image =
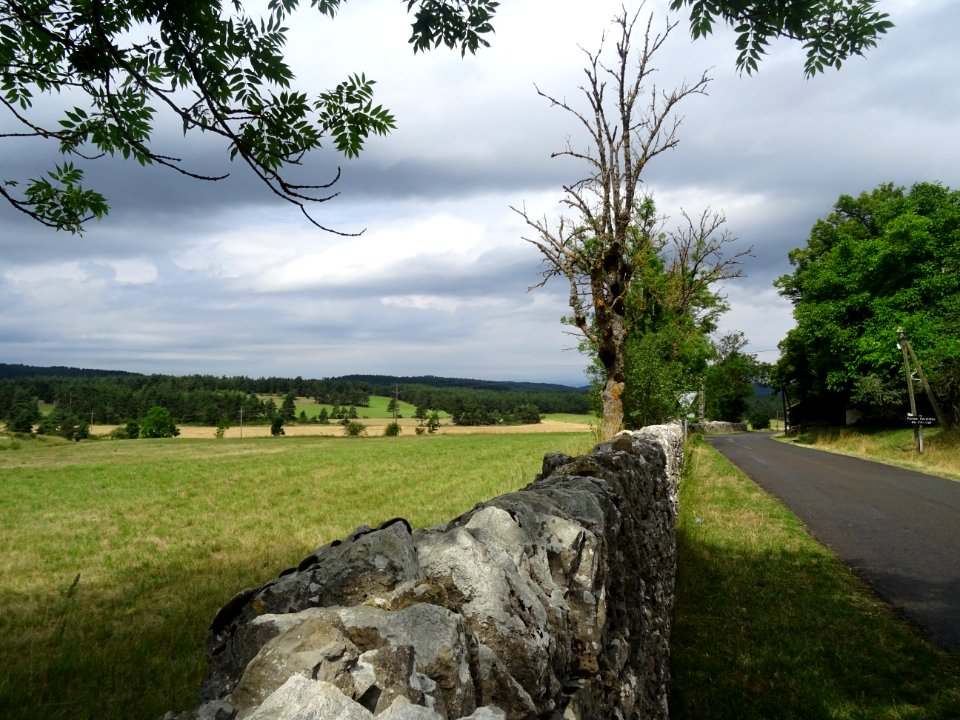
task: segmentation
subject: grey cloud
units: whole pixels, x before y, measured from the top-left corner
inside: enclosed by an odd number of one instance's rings
[[[579,165],[549,158],[576,129],[572,119],[535,96],[532,81],[559,96],[574,98],[580,73],[546,75],[515,65],[499,87],[483,84],[483,56],[474,65],[441,72],[441,86],[401,85],[383,101],[397,108],[401,124],[393,135],[372,141],[359,161],[344,161],[333,153],[322,153],[297,172],[298,180],[325,179],[342,164],[341,196],[316,208],[317,219],[339,229],[356,230],[438,210],[460,213],[493,232],[516,233],[515,245],[496,245],[470,263],[428,253],[401,261],[385,276],[356,277],[332,290],[323,283],[295,290],[253,292],[256,277],[222,278],[202,270],[183,271],[172,259],[204,237],[228,238],[254,220],[279,217],[297,228],[298,210],[275,200],[242,165],[227,163],[217,144],[164,137],[165,146],[203,172],[232,172],[228,180],[214,184],[183,179],[161,167],[146,168],[109,159],[94,163],[88,177],[112,199],[112,215],[80,237],[48,232],[8,208],[0,208],[0,337],[7,362],[80,365],[151,371],[313,375],[376,372],[581,381],[584,362],[559,324],[566,302],[560,282],[529,294],[525,289],[539,279],[537,258],[507,207],[534,196],[561,197],[561,185],[582,175]],[[666,82],[714,65],[710,96],[689,101],[678,148],[653,161],[644,176],[659,198],[695,196],[725,212],[739,247],[754,246],[743,278],[729,284],[730,320],[768,349],[786,329],[788,318],[770,283],[788,270],[787,252],[804,244],[815,220],[825,215],[841,193],[856,194],[887,181],[904,184],[933,179],[960,188],[960,152],[954,138],[960,91],[953,77],[960,55],[952,35],[960,20],[957,4],[926,2],[898,9],[897,28],[863,59],[850,60],[842,71],[804,81],[800,56],[789,48],[765,61],[756,77],[736,77],[729,33],[689,46],[680,27],[661,64]],[[86,278],[74,283],[13,283],[7,273],[63,261],[77,261]],[[105,263],[123,258],[150,261],[157,267],[157,282],[120,285]],[[53,157],[21,144],[5,147],[3,177],[25,174]],[[447,309],[386,304],[383,298],[426,295],[452,302]],[[603,23],[584,31],[583,45],[593,47]],[[469,91],[460,92],[455,78],[469,71]],[[680,208],[663,205],[663,211],[676,217]],[[383,89],[399,81],[384,74]],[[749,195],[760,203],[736,203]]]

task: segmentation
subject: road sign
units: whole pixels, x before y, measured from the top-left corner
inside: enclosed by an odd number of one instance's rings
[[[917,426],[928,426],[933,424],[937,421],[935,417],[924,416],[907,413],[907,422],[912,425]]]

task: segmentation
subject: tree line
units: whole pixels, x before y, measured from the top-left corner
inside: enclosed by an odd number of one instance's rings
[[[485,381],[469,381],[477,387],[382,384],[352,377],[315,379],[269,377],[256,379],[240,377],[144,375],[64,368],[52,374],[48,369],[17,365],[0,365],[0,414],[9,428],[24,432],[41,419],[38,402],[53,406],[58,412],[89,424],[121,424],[144,418],[154,406],[165,408],[178,423],[207,425],[268,422],[279,416],[286,422],[295,422],[294,399],[300,397],[312,398],[319,403],[354,411],[348,415],[356,417],[356,408],[369,406],[370,395],[394,396],[421,408],[448,412],[455,423],[468,425],[539,421],[539,414],[548,412],[585,413],[590,409],[587,391],[570,388],[535,390],[528,383],[495,383],[496,389],[482,387]],[[284,396],[280,407],[272,396]]]

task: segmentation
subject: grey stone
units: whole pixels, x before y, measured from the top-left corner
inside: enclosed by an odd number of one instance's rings
[[[285,683],[269,696],[248,716],[247,720],[334,720],[373,720],[373,714],[341,693],[338,688],[328,683],[309,680],[300,675],[292,675]]]
[[[538,479],[518,492],[491,499],[447,524],[413,532],[403,520],[391,521],[374,530],[361,526],[345,540],[325,545],[265,586],[240,593],[217,614],[207,638],[209,669],[201,691],[202,706],[174,720],[256,720],[318,717],[401,720],[506,719],[668,718],[669,644],[676,559],[675,522],[683,454],[682,428],[669,424],[620,435],[583,456],[547,455]]]

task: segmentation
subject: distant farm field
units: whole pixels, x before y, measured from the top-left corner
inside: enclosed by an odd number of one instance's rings
[[[591,429],[590,424],[545,418],[541,423],[525,425],[465,426],[453,425],[444,420],[436,435],[483,435],[564,433],[573,432],[588,433]],[[344,435],[344,428],[337,420],[328,424],[292,424],[283,426],[285,436],[298,437],[338,437]],[[231,426],[224,431],[224,439],[245,439],[271,437],[271,428],[266,425]],[[214,439],[217,428],[210,426],[179,426],[180,434],[179,439]],[[358,421],[365,426],[367,436],[383,435],[387,424],[392,421],[386,418],[362,419]],[[412,419],[403,418],[398,421],[401,427],[401,436],[415,436],[419,421]],[[89,428],[95,437],[107,437],[116,426],[110,425],[96,425]]]
[[[365,418],[374,419],[392,419],[392,412],[386,411],[391,398],[383,396],[370,396],[368,406],[357,406],[356,410],[361,419]],[[308,418],[313,418],[324,408],[330,413],[334,405],[318,403],[311,398],[299,397],[295,399],[297,416],[303,411]],[[398,413],[405,418],[413,418],[416,409],[414,405],[399,400],[398,405]],[[283,401],[283,396],[272,396],[278,407]],[[444,418],[448,417],[447,413],[441,411],[440,416]]]
[[[0,439],[0,693],[0,716],[7,720],[34,718],[156,719],[166,710],[192,706],[203,667],[203,638],[215,611],[240,589],[264,583],[323,544],[348,533],[355,527],[402,515],[419,527],[447,521],[483,500],[518,488],[533,480],[545,452],[581,453],[593,443],[587,432],[436,435],[361,438],[295,437],[214,440],[211,429],[206,439],[67,442],[54,439]]]

